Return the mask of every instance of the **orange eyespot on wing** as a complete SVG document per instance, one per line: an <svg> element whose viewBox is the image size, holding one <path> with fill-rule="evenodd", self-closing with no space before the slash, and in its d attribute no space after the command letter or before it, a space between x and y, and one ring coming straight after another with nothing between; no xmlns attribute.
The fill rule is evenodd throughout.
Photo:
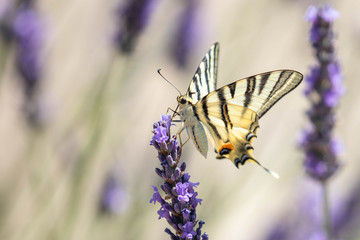
<svg viewBox="0 0 360 240"><path fill-rule="evenodd" d="M233 151L234 147L230 141L229 143L227 143L222 146L221 147L221 148L216 151L218 152L220 157L224 157L222 156L229 154L232 149Z"/></svg>

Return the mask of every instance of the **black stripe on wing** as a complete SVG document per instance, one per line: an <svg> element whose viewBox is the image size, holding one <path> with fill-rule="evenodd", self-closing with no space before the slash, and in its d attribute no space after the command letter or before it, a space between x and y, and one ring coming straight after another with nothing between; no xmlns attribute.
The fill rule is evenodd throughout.
<svg viewBox="0 0 360 240"><path fill-rule="evenodd" d="M271 72L267 73L261 75L260 83L258 93L259 96L261 94L269 77L271 73L269 73Z"/></svg>
<svg viewBox="0 0 360 240"><path fill-rule="evenodd" d="M216 90L219 101L219 104L221 115L222 120L224 123L226 131L229 132L228 127L232 128L233 126L230 120L228 107L227 104L224 94L224 88L222 88L217 91Z"/></svg>
<svg viewBox="0 0 360 240"><path fill-rule="evenodd" d="M219 133L217 128L216 127L211 121L209 117L207 102L207 101L206 97L202 99L202 103L201 105L204 115L206 119L206 124L209 125L212 131L216 136L219 139L221 139L220 133Z"/></svg>
<svg viewBox="0 0 360 240"><path fill-rule="evenodd" d="M256 84L255 78L254 76L252 77L247 78L247 88L245 92L244 107L248 107L251 101L253 93L254 93Z"/></svg>

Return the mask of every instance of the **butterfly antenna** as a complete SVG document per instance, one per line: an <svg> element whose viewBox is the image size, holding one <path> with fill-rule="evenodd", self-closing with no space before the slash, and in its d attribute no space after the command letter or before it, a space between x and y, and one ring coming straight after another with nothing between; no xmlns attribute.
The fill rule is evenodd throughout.
<svg viewBox="0 0 360 240"><path fill-rule="evenodd" d="M274 178L279 179L280 177L277 173L272 171L268 169L262 165L257 160L253 159L252 160L265 170L267 172L274 177Z"/></svg>
<svg viewBox="0 0 360 240"><path fill-rule="evenodd" d="M160 71L162 70L160 69L157 70L157 71L159 75L173 87L179 92L179 95L182 95L180 91L168 80L162 75Z"/></svg>

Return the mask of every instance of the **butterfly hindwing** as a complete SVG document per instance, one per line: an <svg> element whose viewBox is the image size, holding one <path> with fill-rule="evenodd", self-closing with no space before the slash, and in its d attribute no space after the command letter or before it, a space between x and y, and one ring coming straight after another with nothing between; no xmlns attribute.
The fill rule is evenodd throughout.
<svg viewBox="0 0 360 240"><path fill-rule="evenodd" d="M207 156L208 149L208 145L207 136L203 126L201 122L199 121L198 121L186 128L188 135L189 135L198 151L206 158Z"/></svg>
<svg viewBox="0 0 360 240"><path fill-rule="evenodd" d="M237 166L241 162L249 159L253 159L252 150L253 150L252 143L253 140L256 136L256 132L259 126L258 123L258 117L256 113L248 108L241 106L224 102L220 107L218 103L210 103L206 104L207 108L206 115L203 107L197 107L197 111L201 121L209 134L215 149L217 159L228 158ZM204 103L201 100L196 105Z"/></svg>

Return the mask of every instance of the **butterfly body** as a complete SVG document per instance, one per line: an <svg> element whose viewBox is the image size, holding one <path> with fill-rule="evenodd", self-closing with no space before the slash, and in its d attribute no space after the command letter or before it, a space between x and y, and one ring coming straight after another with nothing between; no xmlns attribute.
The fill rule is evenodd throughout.
<svg viewBox="0 0 360 240"><path fill-rule="evenodd" d="M229 158L237 167L250 160L260 165L260 163L254 159L252 142L256 135L259 126L258 121L277 101L297 86L302 81L302 74L292 70L280 70L263 73L239 80L216 90L217 76L217 71L219 51L219 44L215 43L210 49L203 59L194 75L186 94L178 97L179 111L180 119L199 152L205 157L207 156L208 144L207 138L211 141L218 159Z"/></svg>
<svg viewBox="0 0 360 240"><path fill-rule="evenodd" d="M207 157L208 147L208 143L206 134L203 126L200 121L199 117L197 113L195 105L192 103L192 99L189 98L185 96L178 96L180 119L183 123L185 127L188 134L194 143L197 149L205 158Z"/></svg>

